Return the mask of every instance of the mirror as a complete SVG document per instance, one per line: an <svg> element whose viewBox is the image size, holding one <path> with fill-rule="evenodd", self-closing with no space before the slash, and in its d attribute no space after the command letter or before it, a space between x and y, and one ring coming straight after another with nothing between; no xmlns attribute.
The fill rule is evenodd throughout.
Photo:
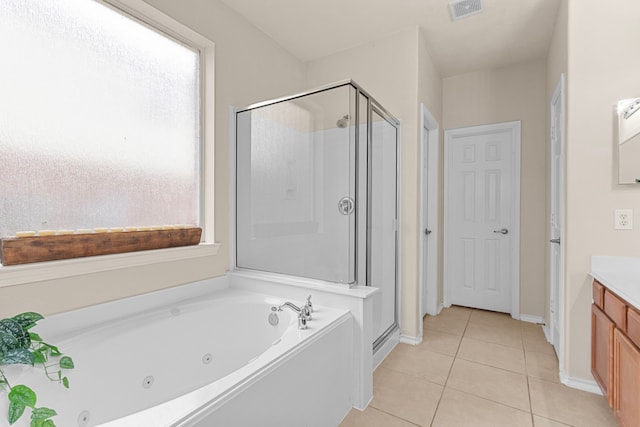
<svg viewBox="0 0 640 427"><path fill-rule="evenodd" d="M619 101L617 106L618 118L618 147L619 161L618 180L619 184L623 184L640 183L640 98L634 98Z"/></svg>

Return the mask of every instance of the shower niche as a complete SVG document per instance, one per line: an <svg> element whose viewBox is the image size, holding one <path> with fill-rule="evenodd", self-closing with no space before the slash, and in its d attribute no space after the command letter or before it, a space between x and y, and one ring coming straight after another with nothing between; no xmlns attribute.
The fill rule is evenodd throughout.
<svg viewBox="0 0 640 427"><path fill-rule="evenodd" d="M374 306L374 350L397 328L398 170L399 122L355 82L349 80L289 97L260 103L236 111L236 196L235 217L236 268L268 272L317 280L332 285L377 287L382 291Z"/></svg>

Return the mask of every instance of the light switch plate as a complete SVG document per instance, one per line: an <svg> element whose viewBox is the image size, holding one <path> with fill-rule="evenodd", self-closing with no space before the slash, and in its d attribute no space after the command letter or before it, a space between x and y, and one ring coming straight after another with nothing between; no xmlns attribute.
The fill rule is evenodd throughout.
<svg viewBox="0 0 640 427"><path fill-rule="evenodd" d="M619 230L633 230L633 213L632 209L616 209L614 215L614 229Z"/></svg>

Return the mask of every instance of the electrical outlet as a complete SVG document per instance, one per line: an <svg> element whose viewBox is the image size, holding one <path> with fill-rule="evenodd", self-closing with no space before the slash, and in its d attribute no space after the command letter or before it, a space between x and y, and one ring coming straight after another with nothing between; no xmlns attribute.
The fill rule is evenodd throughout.
<svg viewBox="0 0 640 427"><path fill-rule="evenodd" d="M633 213L632 209L616 209L614 215L614 229L619 230L629 230L633 229Z"/></svg>

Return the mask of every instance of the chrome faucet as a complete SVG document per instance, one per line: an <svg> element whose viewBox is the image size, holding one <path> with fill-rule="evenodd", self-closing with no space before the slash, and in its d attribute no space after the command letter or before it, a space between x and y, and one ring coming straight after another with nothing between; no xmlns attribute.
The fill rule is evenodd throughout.
<svg viewBox="0 0 640 427"><path fill-rule="evenodd" d="M311 318L311 314L314 310L313 309L313 305L311 301L311 295L309 295L306 302L305 307L309 308L308 309L309 314L308 316L310 320Z"/></svg>
<svg viewBox="0 0 640 427"><path fill-rule="evenodd" d="M313 311L313 307L311 301L311 294L307 299L307 301L303 307L299 307L294 304L290 302L286 302L276 307L272 307L272 311L282 311L283 307L287 307L298 314L298 329L307 329L308 327L307 322L311 320L311 314Z"/></svg>
<svg viewBox="0 0 640 427"><path fill-rule="evenodd" d="M290 302L286 302L278 306L278 311L283 311L283 307L288 307L297 313L301 313L301 309L297 306L294 304Z"/></svg>

